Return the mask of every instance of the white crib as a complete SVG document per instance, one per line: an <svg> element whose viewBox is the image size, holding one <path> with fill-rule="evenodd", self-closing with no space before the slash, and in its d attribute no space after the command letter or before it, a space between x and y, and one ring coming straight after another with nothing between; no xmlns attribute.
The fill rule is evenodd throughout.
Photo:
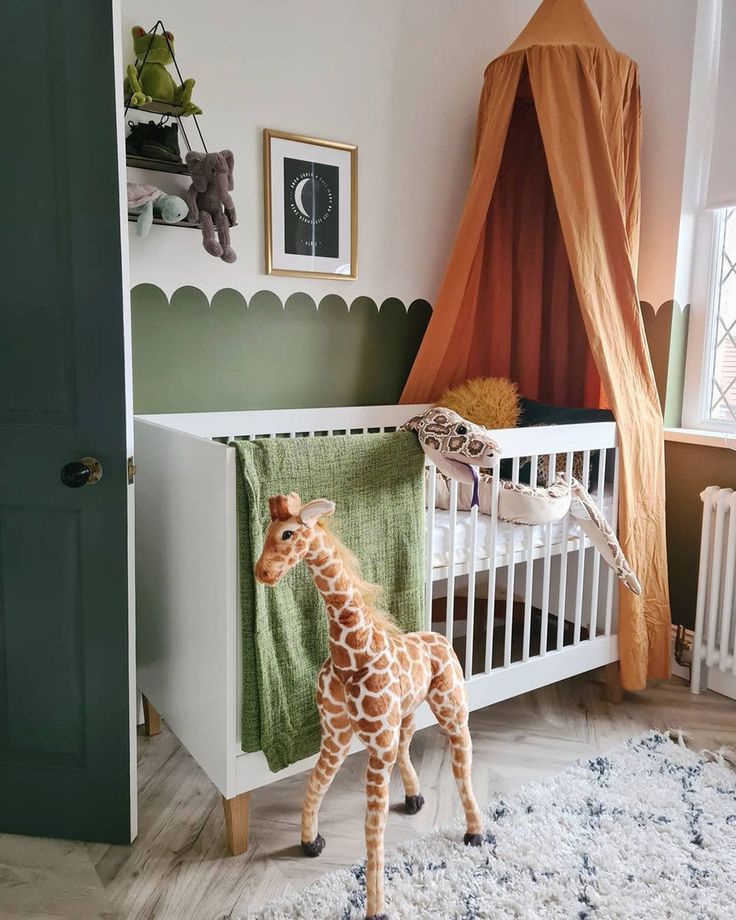
<svg viewBox="0 0 736 920"><path fill-rule="evenodd" d="M152 713L157 710L223 795L231 849L242 852L247 842L247 804L250 791L311 767L314 757L272 774L262 753L243 753L240 743L241 669L235 452L227 443L236 438L313 436L394 430L427 406L372 406L364 407L153 415L136 417L136 552L138 684ZM583 537L573 519L538 527L511 526L490 515L457 510L457 483L451 483L449 511L435 510L436 471L427 463L425 627L443 631L454 644L464 668L470 709L476 709L617 660L616 579ZM588 424L499 430L494 435L513 464L513 478L519 480L520 459L530 457L534 482L540 457L550 456L549 470L562 454L570 476L574 451L583 453L584 478L597 451L598 471L591 492L615 527L618 483L615 423ZM420 729L435 722L425 703L416 719Z"/></svg>

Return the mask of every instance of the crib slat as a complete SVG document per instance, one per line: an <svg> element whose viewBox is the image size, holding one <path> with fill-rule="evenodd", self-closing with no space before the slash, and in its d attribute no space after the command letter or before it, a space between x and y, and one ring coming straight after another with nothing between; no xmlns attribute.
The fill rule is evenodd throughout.
<svg viewBox="0 0 736 920"><path fill-rule="evenodd" d="M575 604L574 633L573 645L579 645L581 638L583 603L585 558L586 545L585 534L582 527L578 522L577 527L578 535L577 572ZM584 450L583 458L582 485L587 489L590 467L590 450Z"/></svg>
<svg viewBox="0 0 736 920"><path fill-rule="evenodd" d="M511 663L513 623L514 588L515 574L515 548L516 524L509 523L507 551L507 591L505 615L504 648L504 667L508 667ZM514 457L512 464L512 482L518 483L520 462L519 457Z"/></svg>
<svg viewBox="0 0 736 920"><path fill-rule="evenodd" d="M613 609L614 585L615 574L611 568L607 565L607 592L605 626L605 635L610 636L612 631ZM614 483L611 514L611 525L614 531L617 531L618 509L619 481L619 453L617 449L614 456Z"/></svg>
<svg viewBox="0 0 736 920"><path fill-rule="evenodd" d="M534 543L536 532L536 526L526 526L526 564L524 598L524 613L523 634L522 657L523 661L528 661L530 653L532 598L532 591L534 567L533 561ZM538 455L532 455L530 463L530 485L536 488L538 476Z"/></svg>
<svg viewBox="0 0 736 920"><path fill-rule="evenodd" d="M496 558L496 546L498 527L497 511L500 485L500 460L494 464L492 471L491 496L491 510L488 543L489 574L488 579L486 621L486 634L485 673L490 673L493 665L493 653L495 614L495 598L497 569Z"/></svg>
<svg viewBox="0 0 736 920"><path fill-rule="evenodd" d="M601 558L599 552L593 551L593 571L591 585L591 601L589 625L589 638L595 638L598 630L598 611L600 579L600 566ZM605 479L606 449L598 451L598 473L595 500L599 509L603 512Z"/></svg>
<svg viewBox="0 0 736 920"><path fill-rule="evenodd" d="M471 554L469 558L466 625L465 660L465 679L471 679L473 670L473 657L474 620L475 604L476 576L477 544L477 527L479 510L477 506L472 506L471 512L470 549Z"/></svg>
<svg viewBox="0 0 736 920"><path fill-rule="evenodd" d="M540 639L540 655L545 655L547 651L548 631L551 565L552 523L547 523L545 527L545 546L543 570L542 605ZM551 485L556 477L556 453L548 455L548 465L547 486Z"/></svg>
<svg viewBox="0 0 736 920"><path fill-rule="evenodd" d="M445 634L447 639L452 643L454 624L453 620L454 614L454 596L456 563L455 559L456 543L458 482L453 478L450 482L450 497L449 520L450 531L447 588L446 619Z"/></svg>
<svg viewBox="0 0 736 920"><path fill-rule="evenodd" d="M524 595L523 649L522 654L523 661L528 661L530 653L531 623L532 595L533 569L533 559L534 539L536 527L528 525L526 537L527 549L526 573Z"/></svg>
<svg viewBox="0 0 736 920"><path fill-rule="evenodd" d="M434 554L434 536L436 489L436 466L429 460L424 470L428 481L427 493L425 559L425 629L430 632L432 628L432 616L433 582L431 576Z"/></svg>
<svg viewBox="0 0 736 920"><path fill-rule="evenodd" d="M566 609L567 591L568 548L570 524L570 516L568 512L563 521L561 531L560 573L558 607L557 640L556 644L557 650L562 650L564 642L564 629ZM566 452L565 475L567 483L571 483L573 452Z"/></svg>

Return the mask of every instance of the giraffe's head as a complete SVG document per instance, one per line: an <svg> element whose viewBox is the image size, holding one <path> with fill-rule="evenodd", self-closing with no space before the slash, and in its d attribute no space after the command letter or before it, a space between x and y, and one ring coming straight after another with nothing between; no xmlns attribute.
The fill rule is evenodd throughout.
<svg viewBox="0 0 736 920"><path fill-rule="evenodd" d="M273 586L302 559L307 555L317 536L317 524L321 516L333 514L336 505L331 501L324 499L316 499L303 505L298 493L292 492L287 495L278 495L269 499L271 522L266 532L263 550L255 566L255 578L265 585Z"/></svg>

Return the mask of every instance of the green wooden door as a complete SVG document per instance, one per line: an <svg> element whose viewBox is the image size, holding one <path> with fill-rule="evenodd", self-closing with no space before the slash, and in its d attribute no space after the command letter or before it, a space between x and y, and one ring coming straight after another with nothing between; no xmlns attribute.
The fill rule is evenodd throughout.
<svg viewBox="0 0 736 920"><path fill-rule="evenodd" d="M0 831L118 842L131 840L128 624L126 415L123 296L112 0L24 0L3 5L0 114L3 214L0 226L0 720ZM63 465L86 456L96 457L104 467L101 482L74 489L63 486L59 475Z"/></svg>

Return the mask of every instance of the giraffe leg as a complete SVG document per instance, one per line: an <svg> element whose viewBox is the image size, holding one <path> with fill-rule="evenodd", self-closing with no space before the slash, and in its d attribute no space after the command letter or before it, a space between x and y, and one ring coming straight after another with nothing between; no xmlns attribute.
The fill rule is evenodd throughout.
<svg viewBox="0 0 736 920"><path fill-rule="evenodd" d="M434 676L430 684L427 700L440 726L447 734L452 752L452 765L466 819L467 831L464 838L466 844L478 846L482 843L482 818L472 787L471 769L472 765L472 742L468 726L468 711L461 669L452 648L441 643L433 656Z"/></svg>
<svg viewBox="0 0 736 920"><path fill-rule="evenodd" d="M365 825L366 853L367 857L366 874L367 920L389 920L384 911L384 834L389 798L388 793L390 777L398 751L394 748L393 757L370 752L366 774L366 784L367 806Z"/></svg>
<svg viewBox="0 0 736 920"><path fill-rule="evenodd" d="M469 845L480 846L482 842L482 817L472 787L471 771L472 763L472 743L467 721L460 731L448 731L452 752L453 770L464 811L466 820L466 833L464 837L464 842Z"/></svg>
<svg viewBox="0 0 736 920"><path fill-rule="evenodd" d="M405 807L408 814L413 815L420 811L425 802L424 798L421 794L418 777L410 759L410 745L415 729L414 714L405 716L401 724L398 757L398 764L405 792Z"/></svg>
<svg viewBox="0 0 736 920"><path fill-rule="evenodd" d="M323 736L319 757L309 779L302 812L301 829L301 843L303 852L308 856L315 857L320 855L325 845L325 840L318 832L318 812L326 792L348 753L352 731L348 730L341 734L339 742L337 737L330 735Z"/></svg>

